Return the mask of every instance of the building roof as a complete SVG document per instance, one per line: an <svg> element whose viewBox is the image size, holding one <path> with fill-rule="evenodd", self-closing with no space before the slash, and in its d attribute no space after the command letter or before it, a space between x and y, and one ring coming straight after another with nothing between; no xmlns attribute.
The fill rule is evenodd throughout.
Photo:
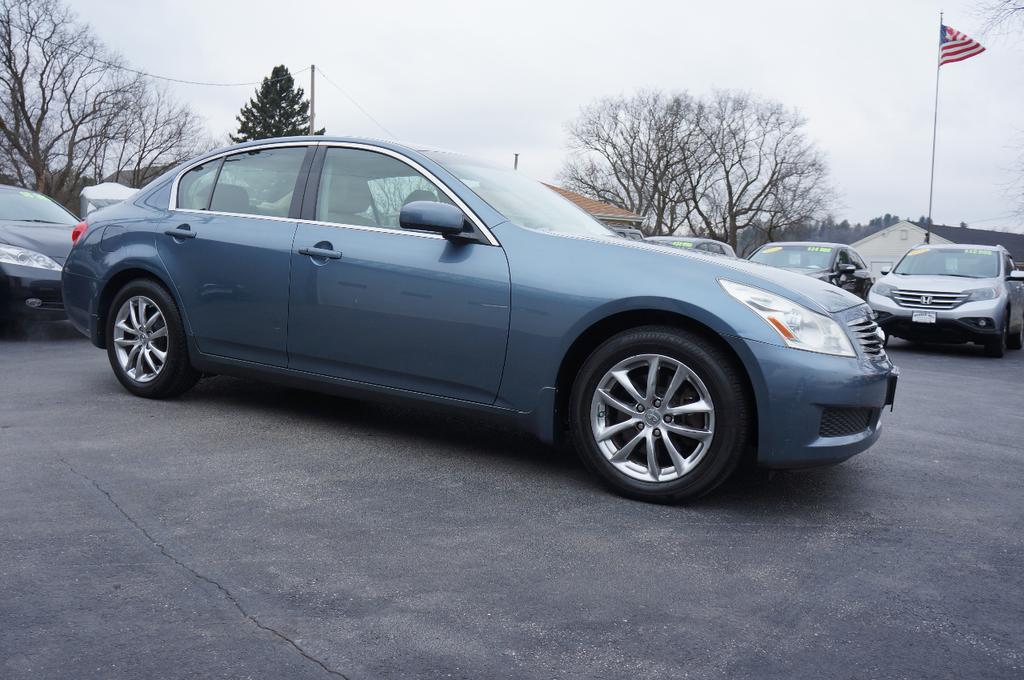
<svg viewBox="0 0 1024 680"><path fill-rule="evenodd" d="M998 231L949 226L945 225L932 225L926 228L933 234L951 243L969 245L992 246L1000 245L1006 248L1015 262L1024 262L1024 234L1014 232ZM926 227L907 221L901 221L856 242L852 245L856 247L863 242L884 231L911 226L924 231Z"/></svg>
<svg viewBox="0 0 1024 680"><path fill-rule="evenodd" d="M575 204L595 218L628 222L638 224L642 223L645 218L628 210L594 199L589 198L578 193L550 184L544 184Z"/></svg>

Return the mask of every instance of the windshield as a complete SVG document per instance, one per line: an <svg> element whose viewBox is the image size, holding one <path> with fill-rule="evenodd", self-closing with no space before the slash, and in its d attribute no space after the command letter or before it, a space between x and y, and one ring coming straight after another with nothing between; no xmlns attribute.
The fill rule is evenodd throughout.
<svg viewBox="0 0 1024 680"><path fill-rule="evenodd" d="M0 191L0 220L9 221L22 221L72 225L79 221L72 214L44 195L26 190L6 189Z"/></svg>
<svg viewBox="0 0 1024 680"><path fill-rule="evenodd" d="M776 267L810 270L824 270L829 269L833 256L834 248L827 246L812 246L804 245L782 246L776 245L762 248L750 257L751 261L762 263Z"/></svg>
<svg viewBox="0 0 1024 680"><path fill-rule="evenodd" d="M612 231L551 189L517 171L500 168L457 154L438 152L426 152L427 156L439 163L457 177L481 198L511 221L533 229L577 235L616 236Z"/></svg>
<svg viewBox="0 0 1024 680"><path fill-rule="evenodd" d="M940 275L973 278L991 278L999 276L999 259L997 251L983 248L953 249L917 248L909 251L894 269L894 274L909 275Z"/></svg>

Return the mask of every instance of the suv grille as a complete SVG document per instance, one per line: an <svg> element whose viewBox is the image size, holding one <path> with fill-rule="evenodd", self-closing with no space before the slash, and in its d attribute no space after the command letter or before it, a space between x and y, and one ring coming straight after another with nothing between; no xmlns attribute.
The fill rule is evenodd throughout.
<svg viewBox="0 0 1024 680"><path fill-rule="evenodd" d="M906 290L899 289L892 292L892 297L900 306L917 309L952 309L966 300L967 294L961 293Z"/></svg>
<svg viewBox="0 0 1024 680"><path fill-rule="evenodd" d="M868 428L873 414L873 408L848 408L828 407L823 410L819 431L820 437L836 437L853 435L862 432Z"/></svg>
<svg viewBox="0 0 1024 680"><path fill-rule="evenodd" d="M866 316L846 322L855 340L859 345L864 353L871 356L880 356L883 352L883 339L878 330L878 325L871 316Z"/></svg>

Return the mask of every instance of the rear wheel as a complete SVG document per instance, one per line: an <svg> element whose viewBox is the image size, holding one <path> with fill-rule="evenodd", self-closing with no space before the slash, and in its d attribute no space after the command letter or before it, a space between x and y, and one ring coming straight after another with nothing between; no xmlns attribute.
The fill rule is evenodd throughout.
<svg viewBox="0 0 1024 680"><path fill-rule="evenodd" d="M116 376L123 386L135 395L148 398L164 398L176 396L191 388L199 378L198 374L189 363L186 341L180 315L173 299L161 285L151 280L141 279L127 284L115 297L106 318L106 342L109 361Z"/></svg>
<svg viewBox="0 0 1024 680"><path fill-rule="evenodd" d="M745 389L742 374L729 355L699 335L669 327L645 327L622 332L599 346L585 362L575 380L570 402L570 424L574 442L585 464L616 492L641 501L675 502L702 495L717 487L736 469L749 442L753 410Z"/></svg>

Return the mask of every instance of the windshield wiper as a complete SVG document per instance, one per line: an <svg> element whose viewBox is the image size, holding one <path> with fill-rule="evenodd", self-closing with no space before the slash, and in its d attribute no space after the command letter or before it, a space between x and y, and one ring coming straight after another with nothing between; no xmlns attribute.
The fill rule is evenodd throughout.
<svg viewBox="0 0 1024 680"><path fill-rule="evenodd" d="M20 219L16 219L11 221L28 222L40 223L53 224L58 224L60 223L48 220L34 218L24 218Z"/></svg>

